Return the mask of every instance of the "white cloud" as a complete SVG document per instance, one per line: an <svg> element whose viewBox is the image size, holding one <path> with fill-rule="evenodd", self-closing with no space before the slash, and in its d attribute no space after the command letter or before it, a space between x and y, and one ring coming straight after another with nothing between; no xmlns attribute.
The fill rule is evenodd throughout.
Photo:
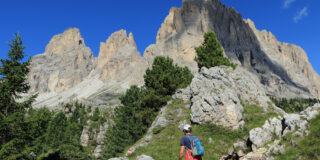
<svg viewBox="0 0 320 160"><path fill-rule="evenodd" d="M297 0L285 0L284 5L285 8L289 8L292 3L296 1Z"/></svg>
<svg viewBox="0 0 320 160"><path fill-rule="evenodd" d="M307 16L308 16L308 7L304 7L304 8L297 12L293 19L295 23L297 23L303 18Z"/></svg>

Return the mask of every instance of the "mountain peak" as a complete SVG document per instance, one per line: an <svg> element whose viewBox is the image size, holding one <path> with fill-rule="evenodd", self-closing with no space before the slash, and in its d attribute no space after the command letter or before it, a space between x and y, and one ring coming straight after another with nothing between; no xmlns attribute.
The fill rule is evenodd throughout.
<svg viewBox="0 0 320 160"><path fill-rule="evenodd" d="M98 60L98 67L100 67L104 66L113 55L118 52L121 48L125 47L125 46L134 48L136 51L136 44L132 33L129 34L129 36L127 36L127 31L122 29L112 34L111 35L106 41L107 42L101 42L100 44L100 48Z"/></svg>
<svg viewBox="0 0 320 160"><path fill-rule="evenodd" d="M70 28L66 30L61 34L55 35L50 41L48 45L46 47L45 54L52 55L56 54L60 54L68 52L79 48L83 46L85 46L83 37L81 36L80 31L78 28Z"/></svg>

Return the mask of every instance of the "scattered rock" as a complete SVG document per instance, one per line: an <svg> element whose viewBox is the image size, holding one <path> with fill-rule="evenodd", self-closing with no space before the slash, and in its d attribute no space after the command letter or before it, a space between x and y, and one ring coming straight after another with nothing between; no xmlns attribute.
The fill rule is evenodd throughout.
<svg viewBox="0 0 320 160"><path fill-rule="evenodd" d="M103 145L104 143L105 133L109 126L109 122L108 121L106 122L102 125L100 126L100 130L97 136L97 144L99 144Z"/></svg>
<svg viewBox="0 0 320 160"><path fill-rule="evenodd" d="M260 149L255 150L257 151L251 152L247 154L243 157L242 156L241 160L266 160L267 158L267 156L265 154L267 150L266 148L258 148Z"/></svg>
<svg viewBox="0 0 320 160"><path fill-rule="evenodd" d="M142 155L140 156L139 156L135 159L138 160L155 160L151 157L146 155Z"/></svg>
<svg viewBox="0 0 320 160"><path fill-rule="evenodd" d="M280 153L284 153L285 149L285 146L279 143L281 138L286 136L287 133L291 132L294 136L298 136L303 137L308 134L309 124L307 120L313 119L315 115L319 114L319 109L317 103L315 106L309 107L303 111L299 114L285 114L283 118L277 117L271 118L265 122L265 124L260 128L255 128L249 131L249 139L252 144L252 148L253 152L251 152L243 157L245 159L254 158L258 159L265 156L269 157L269 158ZM269 149L267 150L259 148L264 146L267 145ZM274 141L270 143L273 138Z"/></svg>
<svg viewBox="0 0 320 160"><path fill-rule="evenodd" d="M236 150L243 150L247 147L245 142L244 141L240 141L238 142L233 144L233 148Z"/></svg>
<svg viewBox="0 0 320 160"><path fill-rule="evenodd" d="M181 131L182 131L185 125L189 123L185 120L182 121L180 121L178 127Z"/></svg>
<svg viewBox="0 0 320 160"><path fill-rule="evenodd" d="M162 107L158 115L153 122L151 126L148 130L149 135L151 132L152 134L152 130L157 127L163 127L167 125L169 121L170 120L167 120L165 116L167 112L167 107Z"/></svg>
<svg viewBox="0 0 320 160"><path fill-rule="evenodd" d="M148 135L147 137L146 135L145 142L150 142L152 139L152 135Z"/></svg>
<svg viewBox="0 0 320 160"><path fill-rule="evenodd" d="M82 146L87 147L90 139L90 132L88 131L89 127L90 126L84 126L82 133L80 137L80 141Z"/></svg>
<svg viewBox="0 0 320 160"><path fill-rule="evenodd" d="M99 158L101 154L103 146L99 144L100 145L97 145L93 152L93 155L97 158Z"/></svg>
<svg viewBox="0 0 320 160"><path fill-rule="evenodd" d="M121 157L117 157L115 158L111 158L107 160L130 160L128 158L124 157L125 158Z"/></svg>

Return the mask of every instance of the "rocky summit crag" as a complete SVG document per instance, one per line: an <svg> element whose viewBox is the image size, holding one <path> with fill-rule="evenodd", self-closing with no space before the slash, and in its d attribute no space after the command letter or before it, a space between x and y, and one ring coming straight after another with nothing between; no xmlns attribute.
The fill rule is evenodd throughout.
<svg viewBox="0 0 320 160"><path fill-rule="evenodd" d="M96 59L87 46L78 29L74 28L67 29L64 33L54 36L46 47L45 53L32 57L32 62L29 77L31 88L30 93L40 93L34 106L54 106L61 102L91 98L104 93L116 94L123 93L131 84L142 85L144 70L150 66L155 56L169 56L179 65L188 66L195 74L198 70L194 58L196 54L194 48L201 45L204 33L210 30L214 31L224 50L226 56L240 67L255 76L254 83L262 86L267 94L279 97L320 97L320 77L314 70L309 62L306 54L300 47L290 44L279 42L270 32L257 30L252 20L244 20L240 14L231 7L227 7L218 0L184 0L181 8L172 8L160 28L156 38L156 44L151 44L145 51L143 57L138 53L132 32L128 36L126 30L121 30L112 34L106 42L101 42L99 55Z"/></svg>

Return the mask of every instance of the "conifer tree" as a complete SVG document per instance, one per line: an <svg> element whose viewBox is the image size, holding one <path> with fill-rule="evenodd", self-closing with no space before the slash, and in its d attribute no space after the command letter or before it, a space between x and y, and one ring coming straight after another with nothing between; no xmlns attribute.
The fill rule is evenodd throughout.
<svg viewBox="0 0 320 160"><path fill-rule="evenodd" d="M22 61L25 56L24 51L25 47L23 45L20 34L16 34L9 44L10 49L7 55L9 59L0 59L0 76L1 74L0 83L0 122L1 120L0 129L0 138L1 140L0 145L9 141L14 138L18 138L23 132L25 126L23 124L24 114L27 108L31 108L31 104L34 100L36 96L32 96L32 97L22 102L16 102L23 97L19 96L23 93L27 93L30 87L27 82L27 75L29 71L30 60L23 62Z"/></svg>
<svg viewBox="0 0 320 160"><path fill-rule="evenodd" d="M202 67L211 68L211 67L223 65L230 66L235 70L236 64L232 63L228 58L224 57L223 51L219 42L216 37L215 33L212 31L208 31L208 32L204 34L204 41L200 47L195 48L197 55L195 58L195 60L197 63L200 70Z"/></svg>

